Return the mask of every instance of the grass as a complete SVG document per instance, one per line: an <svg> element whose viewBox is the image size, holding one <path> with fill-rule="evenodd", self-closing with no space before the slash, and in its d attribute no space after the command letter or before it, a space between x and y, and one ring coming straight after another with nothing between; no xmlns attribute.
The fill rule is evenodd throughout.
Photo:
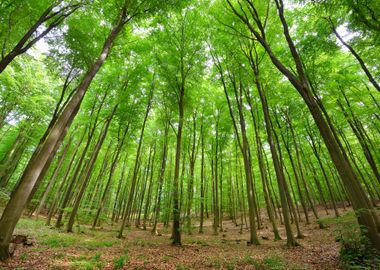
<svg viewBox="0 0 380 270"><path fill-rule="evenodd" d="M57 259L61 259L65 258L65 254L63 253L56 253L58 254L54 254L53 253L52 258Z"/></svg>
<svg viewBox="0 0 380 270"><path fill-rule="evenodd" d="M129 261L129 252L127 248L124 249L124 254L118 257L113 260L113 269L120 269L124 267Z"/></svg>
<svg viewBox="0 0 380 270"><path fill-rule="evenodd" d="M146 242L144 240L140 239L137 239L133 241L133 245L137 246L144 247L146 246Z"/></svg>
<svg viewBox="0 0 380 270"><path fill-rule="evenodd" d="M21 219L17 226L17 233L35 237L41 239L38 243L54 249L65 248L69 247L78 248L84 248L90 250L95 250L104 247L109 248L121 242L113 235L98 231L88 231L84 230L83 233L77 234L70 234L60 230L53 228L46 227L44 221L40 220L26 219Z"/></svg>
<svg viewBox="0 0 380 270"><path fill-rule="evenodd" d="M162 256L161 260L165 263L168 263L170 261L170 257L166 255Z"/></svg>
<svg viewBox="0 0 380 270"><path fill-rule="evenodd" d="M210 245L204 240L200 239L189 239L187 242L191 244L194 244L199 245L205 247Z"/></svg>
<svg viewBox="0 0 380 270"><path fill-rule="evenodd" d="M122 256L115 258L113 261L113 269L119 269L123 268L126 262L125 257L123 256Z"/></svg>
<svg viewBox="0 0 380 270"><path fill-rule="evenodd" d="M20 256L20 260L25 261L26 261L29 255L28 254L28 253L23 252Z"/></svg>
<svg viewBox="0 0 380 270"><path fill-rule="evenodd" d="M51 248L60 248L72 246L76 245L77 241L78 243L78 238L74 235L64 234L60 234L54 233L50 235L46 235L41 242L42 245L45 245L50 247Z"/></svg>
<svg viewBox="0 0 380 270"><path fill-rule="evenodd" d="M271 270L283 270L288 269L287 266L287 265L282 259L277 256L270 256L264 259L262 264L264 269Z"/></svg>
<svg viewBox="0 0 380 270"><path fill-rule="evenodd" d="M81 246L91 250L94 249L100 248L101 247L111 247L116 244L119 243L119 240L97 240L93 239L88 241L87 241L81 245Z"/></svg>
<svg viewBox="0 0 380 270"><path fill-rule="evenodd" d="M268 256L262 260L256 260L247 254L246 256L240 259L236 258L228 259L222 259L218 257L209 257L208 260L209 261L208 266L218 269L224 268L222 269L232 270L237 268L238 266L243 267L252 266L258 270L294 270L299 269L294 266L287 263L281 258L277 256L272 255Z"/></svg>
<svg viewBox="0 0 380 270"><path fill-rule="evenodd" d="M380 257L377 253L371 246L368 238L362 233L367 229L358 225L356 215L361 216L362 210L357 210L355 215L355 211L349 211L341 215L340 217L326 218L322 221L334 227L333 232L335 237L335 241L340 243L340 257L343 269L379 269L380 261Z"/></svg>
<svg viewBox="0 0 380 270"><path fill-rule="evenodd" d="M81 256L77 258L73 258L73 260L71 263L71 265L74 269L83 270L102 269L104 267L104 263L102 259L101 260L101 255L100 253L96 253L95 256L90 257L82 256Z"/></svg>
<svg viewBox="0 0 380 270"><path fill-rule="evenodd" d="M220 237L210 236L211 230L205 232L201 238L196 235L184 235L184 256L186 256L186 248L194 252L194 256L203 255L202 261L198 261L200 257L194 257L194 264L188 260L182 261L180 256L172 256L173 249L168 246L170 236L152 237L148 231L146 235L139 231L126 230L126 239L122 240L116 238L117 229L108 227L104 230L93 230L86 226L81 226L82 233L66 233L64 229L46 228L44 220L26 219L21 219L17 227L16 234L21 234L35 238L36 245L31 248L32 252L25 251L17 256L21 263L17 267L27 266L28 260L33 259L36 254L47 252L50 258L48 263L51 267L59 269L61 264L66 262L67 269L102 269L106 264L111 265L111 269L121 269L130 267L136 269L140 267L144 268L149 262L153 264L162 263L169 264L177 269L193 269L201 263L205 266L217 269L243 269L247 267L258 270L281 270L286 269L293 270L298 269L294 263L290 263L283 259L281 253L276 252L270 253L267 257L259 259L242 245L233 245L221 243ZM153 258L151 253L139 251L150 249L154 250L166 247L167 252L157 254L158 258ZM337 218L324 218L323 222L331 225L330 232L334 228ZM342 216L346 221L355 220L353 212ZM244 250L240 253L233 253L231 249ZM217 251L221 253L210 253L209 249ZM131 250L133 257L129 256L129 251L126 247ZM102 257L100 252L107 254ZM227 257L223 256L226 251Z"/></svg>
<svg viewBox="0 0 380 270"><path fill-rule="evenodd" d="M248 255L247 255L240 261L244 264L248 265L252 265L256 267L260 264L255 260L255 259Z"/></svg>
<svg viewBox="0 0 380 270"><path fill-rule="evenodd" d="M219 259L221 258L215 257L209 257L208 259L209 263L208 266L213 267L219 269L221 268L222 264L221 260Z"/></svg>
<svg viewBox="0 0 380 270"><path fill-rule="evenodd" d="M188 267L182 264L178 263L175 265L176 269L177 270L185 270L190 269Z"/></svg>

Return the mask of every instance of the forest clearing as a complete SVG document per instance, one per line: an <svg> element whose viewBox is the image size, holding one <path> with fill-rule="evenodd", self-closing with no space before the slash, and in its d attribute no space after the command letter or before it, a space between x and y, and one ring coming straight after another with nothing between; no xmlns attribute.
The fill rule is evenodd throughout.
<svg viewBox="0 0 380 270"><path fill-rule="evenodd" d="M170 228L166 228L161 224L158 229L160 233L156 235L151 233L152 226L146 229L133 227L126 229L125 239L116 239L118 228L107 226L94 230L82 224L75 229L75 234L69 234L62 231L44 226L45 220L24 219L20 221L19 227L14 234L19 235L29 235L32 240L31 246L18 245L12 260L7 264L0 264L5 269L173 269L254 269L283 270L288 269L297 270L320 269L343 269L339 257L339 244L335 239L339 234L339 229L353 222L354 216L349 208L340 222L331 216L321 213L323 222L329 226L324 229L319 229L317 223L302 226L305 238L299 240L301 246L293 248L286 248L285 240L273 241L273 235L267 223L257 232L261 242L261 246L246 246L249 238L249 231L244 223L242 233L240 233L241 227L230 220L224 220L223 231L217 235L213 234L211 221L205 222L204 234L183 234L183 244L180 248L170 244ZM280 227L280 234L285 237L284 229ZM353 233L350 229L345 233ZM195 226L194 231L200 228Z"/></svg>
<svg viewBox="0 0 380 270"><path fill-rule="evenodd" d="M0 7L0 269L294 269L380 269L380 0L7 0L2 0Z"/></svg>

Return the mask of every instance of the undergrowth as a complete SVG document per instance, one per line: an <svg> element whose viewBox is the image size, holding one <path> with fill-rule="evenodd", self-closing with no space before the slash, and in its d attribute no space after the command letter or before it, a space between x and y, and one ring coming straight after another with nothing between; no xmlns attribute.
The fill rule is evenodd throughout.
<svg viewBox="0 0 380 270"><path fill-rule="evenodd" d="M376 251L371 245L369 239L365 236L367 229L361 226L354 220L355 216L353 212L351 212L336 219L337 221L337 225L335 231L336 241L340 243L340 256L342 263L343 269L357 269L376 270L380 269L380 256ZM360 216L360 211L356 213Z"/></svg>

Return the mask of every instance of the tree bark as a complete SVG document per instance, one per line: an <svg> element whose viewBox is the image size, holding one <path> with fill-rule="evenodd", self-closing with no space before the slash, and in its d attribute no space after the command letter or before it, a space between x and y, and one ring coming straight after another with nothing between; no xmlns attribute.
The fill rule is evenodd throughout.
<svg viewBox="0 0 380 270"><path fill-rule="evenodd" d="M45 205L46 200L57 179L58 173L59 173L67 154L72 142L73 138L73 136L71 136L66 145L61 156L58 159L58 161L50 180L45 190L41 199L38 207L35 213L37 219L39 215Z"/></svg>
<svg viewBox="0 0 380 270"><path fill-rule="evenodd" d="M85 167L85 173L82 175L84 179L80 179L81 187L77 196L74 203L73 207L67 226L67 232L73 232L73 227L78 210L88 184L92 174L93 168L96 162L99 153L106 137L108 133L109 126L118 107L118 105L116 105L111 113L108 117L101 133L89 160Z"/></svg>
<svg viewBox="0 0 380 270"><path fill-rule="evenodd" d="M72 98L60 115L42 145L39 152L36 154L34 159L29 162L20 180L20 184L8 203L3 212L0 222L0 261L9 258L9 245L13 231L19 219L31 193L38 179L50 156L65 134L79 110L83 98L93 79L105 61L109 53L113 43L125 24L128 20L125 7L122 12L119 20L116 25L112 29L103 46L100 56L91 67L89 71L80 84Z"/></svg>
<svg viewBox="0 0 380 270"><path fill-rule="evenodd" d="M130 189L127 203L125 206L125 211L122 223L118 234L118 238L122 238L124 228L129 217L134 197L136 185L136 180L138 175L139 163L141 148L143 140L144 134L145 129L152 103L154 89L154 85L153 83L145 114L140 134L139 141L136 154L134 169L132 178L131 183L131 189Z"/></svg>
<svg viewBox="0 0 380 270"><path fill-rule="evenodd" d="M311 90L310 83L304 70L301 58L291 37L289 29L284 13L284 5L282 0L275 0L279 18L282 24L283 32L296 67L296 74L287 68L275 55L266 39L265 30L256 8L251 0L245 0L248 4L247 6L251 11L252 18L259 30L257 31L245 13L239 13L230 0L226 0L229 6L234 13L247 27L268 54L272 62L281 73L285 75L301 96L306 104L321 134L328 150L331 158L348 192L358 219L359 224L363 226L362 234L368 237L374 248L380 251L380 239L372 213L372 206L357 177L351 165L348 161L338 142L324 116Z"/></svg>
<svg viewBox="0 0 380 270"><path fill-rule="evenodd" d="M119 157L127 134L129 129L129 123L122 136L121 141L119 141L118 146L116 150L115 155L112 159L112 162L109 174L107 183L102 195L98 209L94 220L92 226L93 229L97 226L100 215L101 212L103 208L108 195L111 184L116 167L119 160Z"/></svg>
<svg viewBox="0 0 380 270"><path fill-rule="evenodd" d="M157 226L159 219L161 208L162 192L164 179L165 177L166 164L167 160L168 144L169 120L165 123L164 135L163 146L161 161L160 172L158 182L158 191L156 204L155 209L154 221L152 231L152 233L158 235Z"/></svg>

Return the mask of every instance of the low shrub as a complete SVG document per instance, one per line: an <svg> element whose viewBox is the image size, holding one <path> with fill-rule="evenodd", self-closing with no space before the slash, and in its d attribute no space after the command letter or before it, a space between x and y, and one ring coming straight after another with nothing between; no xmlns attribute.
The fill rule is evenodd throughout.
<svg viewBox="0 0 380 270"><path fill-rule="evenodd" d="M380 262L380 258L375 249L371 245L369 239L365 236L366 228L360 226L352 220L347 220L344 216L338 219L337 227L335 231L336 235L336 239L340 244L340 255L343 265L344 269L379 269Z"/></svg>

